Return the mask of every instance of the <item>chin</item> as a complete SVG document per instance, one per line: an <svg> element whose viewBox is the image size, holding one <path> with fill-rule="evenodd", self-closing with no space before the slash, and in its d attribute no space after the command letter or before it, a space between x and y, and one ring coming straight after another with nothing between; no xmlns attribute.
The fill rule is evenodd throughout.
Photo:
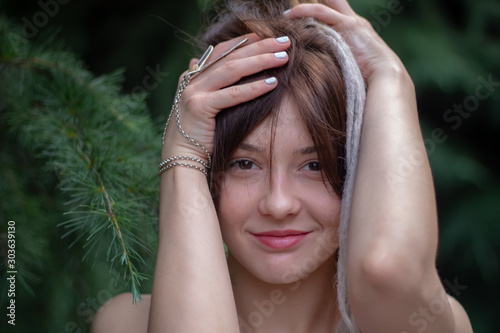
<svg viewBox="0 0 500 333"><path fill-rule="evenodd" d="M325 258L319 258L312 255L304 256L296 256L289 253L287 254L273 254L274 258L261 258L253 257L252 262L240 261L234 257L232 259L237 262L241 269L245 270L259 280L265 283L277 285L283 285L292 284L307 278L312 274L321 270L328 274L334 274L332 270L334 266L334 256L332 255Z"/></svg>

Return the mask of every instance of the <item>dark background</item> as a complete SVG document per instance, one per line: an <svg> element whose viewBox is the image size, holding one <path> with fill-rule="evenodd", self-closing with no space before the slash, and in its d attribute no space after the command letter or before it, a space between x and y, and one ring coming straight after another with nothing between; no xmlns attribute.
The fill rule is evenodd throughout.
<svg viewBox="0 0 500 333"><path fill-rule="evenodd" d="M462 303L469 314L475 333L498 332L500 328L498 292L500 253L500 179L498 168L500 117L500 1L484 0L431 1L351 0L352 7L371 22L390 46L400 55L415 83L421 122L436 185L440 226L440 243L437 264L440 275L448 292ZM169 112L179 76L187 67L190 58L200 53L192 43L200 28L202 10L206 7L203 0L126 1L68 0L25 1L1 0L0 13L25 26L31 39L35 39L52 29L59 29L58 40L64 40L68 48L80 56L91 72L100 75L122 67L126 68L126 79L122 92L148 91L151 115L159 123L164 121ZM43 253L32 252L37 262L29 286L33 292L22 292L17 299L17 326L7 328L14 332L85 332L94 313L109 297L125 290L107 271L107 264L97 259L83 259L78 246L68 249L68 244L61 237L63 231L55 226L63 220L61 208L53 207L49 214L53 227L39 232L44 241ZM142 290L148 294L151 286L149 281ZM494 82L488 89L484 87L484 80ZM489 96L480 99L477 90ZM6 327L3 317L1 327Z"/></svg>

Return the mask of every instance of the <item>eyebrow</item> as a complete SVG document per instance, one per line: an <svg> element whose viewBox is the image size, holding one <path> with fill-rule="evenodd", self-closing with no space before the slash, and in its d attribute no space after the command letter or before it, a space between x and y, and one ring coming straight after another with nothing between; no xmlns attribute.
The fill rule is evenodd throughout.
<svg viewBox="0 0 500 333"><path fill-rule="evenodd" d="M265 148L260 146L253 145L249 143L245 142L243 142L239 145L238 149L239 149L252 152L260 152L265 151Z"/></svg>
<svg viewBox="0 0 500 333"><path fill-rule="evenodd" d="M266 150L265 148L261 146L257 146L246 142L242 142L239 146L238 149L239 149L252 152L261 152ZM293 155L306 155L318 152L315 146L308 146L306 147L297 149L292 152Z"/></svg>
<svg viewBox="0 0 500 333"><path fill-rule="evenodd" d="M294 150L292 154L297 155L306 155L318 152L315 146L308 146L306 147Z"/></svg>

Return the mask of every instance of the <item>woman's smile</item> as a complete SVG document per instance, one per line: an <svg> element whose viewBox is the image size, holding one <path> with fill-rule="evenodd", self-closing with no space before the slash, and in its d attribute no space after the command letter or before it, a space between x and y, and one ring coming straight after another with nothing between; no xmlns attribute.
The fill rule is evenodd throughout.
<svg viewBox="0 0 500 333"><path fill-rule="evenodd" d="M293 230L274 230L260 233L251 233L259 242L272 249L279 250L283 250L291 248L306 238L310 231Z"/></svg>

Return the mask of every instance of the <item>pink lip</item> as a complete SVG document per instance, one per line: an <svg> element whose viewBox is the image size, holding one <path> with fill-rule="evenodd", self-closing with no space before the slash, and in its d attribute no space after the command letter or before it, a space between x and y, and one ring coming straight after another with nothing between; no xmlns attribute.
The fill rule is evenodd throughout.
<svg viewBox="0 0 500 333"><path fill-rule="evenodd" d="M255 237L263 244L271 248L276 249L286 249L292 247L301 241L306 237L309 232L294 230L276 230L272 231L264 232L261 233L251 234Z"/></svg>

